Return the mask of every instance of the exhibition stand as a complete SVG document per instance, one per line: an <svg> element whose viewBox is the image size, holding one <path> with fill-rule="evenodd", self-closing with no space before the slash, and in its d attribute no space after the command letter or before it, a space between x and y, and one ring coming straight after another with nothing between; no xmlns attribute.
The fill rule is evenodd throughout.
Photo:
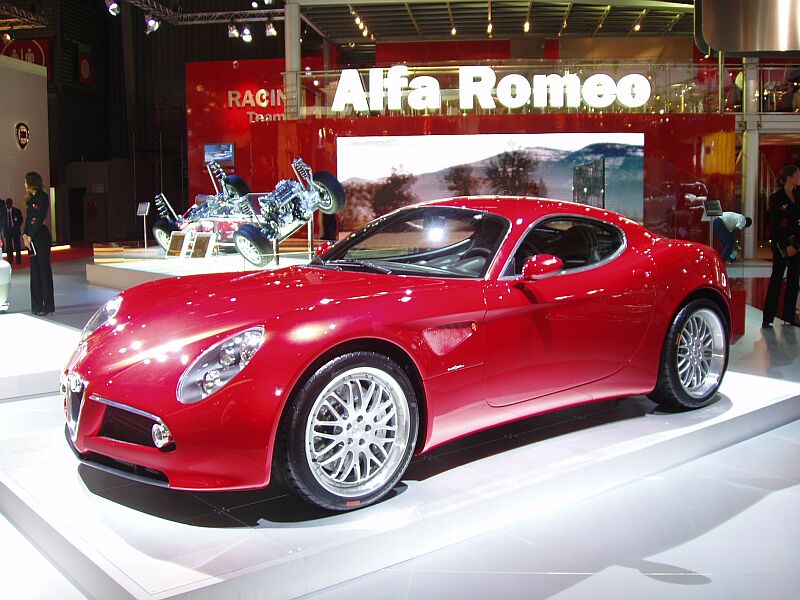
<svg viewBox="0 0 800 600"><path fill-rule="evenodd" d="M704 409L680 413L661 412L645 397L625 398L558 411L458 440L415 460L393 496L374 506L346 514L333 514L314 509L275 486L259 491L203 493L181 492L139 484L80 465L65 441L62 403L53 380L47 395L39 388L22 401L0 403L0 508L25 535L44 551L79 588L94 597L135 598L288 598L318 590L522 520L546 516L575 503L757 435L800 418L800 383L747 374L749 350L759 334L753 322L761 312L748 308L750 325L740 353L735 349L717 401ZM34 321L47 329L41 337L78 336L75 330L16 314L24 328ZM47 367L56 372L67 356L53 356Z"/></svg>

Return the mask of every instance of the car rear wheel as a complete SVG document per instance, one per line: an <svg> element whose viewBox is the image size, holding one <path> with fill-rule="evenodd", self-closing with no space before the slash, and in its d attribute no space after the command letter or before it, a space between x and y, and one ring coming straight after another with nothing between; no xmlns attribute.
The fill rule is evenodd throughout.
<svg viewBox="0 0 800 600"><path fill-rule="evenodd" d="M155 222L152 228L152 231L156 241L163 250L168 250L170 245L171 233L180 229L178 225L173 221L169 219L160 219Z"/></svg>
<svg viewBox="0 0 800 600"><path fill-rule="evenodd" d="M314 185L318 190L320 194L319 210L323 213L331 215L337 213L344 207L346 196L344 188L335 175L325 171L319 171L314 174Z"/></svg>
<svg viewBox="0 0 800 600"><path fill-rule="evenodd" d="M729 345L727 324L717 305L707 299L697 299L685 304L674 318L664 343L657 385L649 397L657 403L671 408L686 409L697 408L708 405L716 394L727 366Z"/></svg>
<svg viewBox="0 0 800 600"><path fill-rule="evenodd" d="M265 266L270 263L274 259L272 247L270 240L263 234L259 228L249 224L244 224L233 234L233 241L236 248L241 255L249 262L256 266L261 267Z"/></svg>
<svg viewBox="0 0 800 600"><path fill-rule="evenodd" d="M399 365L385 356L371 352L355 352L332 359L320 369L305 383L288 408L282 426L282 436L276 456L285 482L293 493L322 508L339 511L353 510L377 502L392 490L407 468L414 451L419 427L417 399L409 378Z"/></svg>

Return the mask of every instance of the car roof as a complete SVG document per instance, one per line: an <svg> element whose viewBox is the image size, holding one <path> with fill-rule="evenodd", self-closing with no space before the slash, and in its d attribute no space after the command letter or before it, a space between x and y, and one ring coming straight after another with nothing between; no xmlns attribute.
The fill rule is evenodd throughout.
<svg viewBox="0 0 800 600"><path fill-rule="evenodd" d="M550 214L570 214L593 217L618 223L621 219L632 225L634 222L611 211L569 201L519 196L473 196L469 197L456 197L424 202L418 206L454 206L493 213L505 217L514 222L518 219L528 222Z"/></svg>

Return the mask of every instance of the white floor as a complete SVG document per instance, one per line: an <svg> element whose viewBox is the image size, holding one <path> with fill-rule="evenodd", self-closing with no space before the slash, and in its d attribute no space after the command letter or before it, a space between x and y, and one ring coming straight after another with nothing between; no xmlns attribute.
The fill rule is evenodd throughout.
<svg viewBox="0 0 800 600"><path fill-rule="evenodd" d="M103 558L116 548L136 556L139 580L158 586L140 590L109 587L99 593L79 583L92 569L79 564L68 579L46 557L48 551L63 564L63 546L30 542L54 523L44 522L26 539L5 520L0 518L0 578L3 597L36 598L122 597L117 591L136 597L166 597L177 591L192 593L187 578L200 576L213 584L223 580L233 557L255 562L286 556L350 539L363 539L364 530L377 531L355 555L351 544L325 563L307 554L305 564L330 580L350 572L358 556L376 565L383 556L393 565L312 594L310 598L485 598L490 595L514 598L800 598L800 424L795 422L682 465L617 484L589 475L568 486L574 502L551 506L535 494L528 496L530 515L515 515L513 526L502 526L510 503L494 496L483 504L485 534L468 521L450 533L451 545L428 552L436 520L402 539L404 547L418 550L410 560L400 561L396 536L397 519L407 519L426 489L439 485L450 488L450 504L467 485L495 494L485 481L501 481L504 460L514 469L531 449L548 448L552 459L580 456L579 439L606 442L597 453L607 452L608 434L631 430L642 421L658 435L672 431L674 415L654 414L648 401L632 399L564 412L469 438L414 463L407 489L368 516L331 517L310 512L283 494L186 495L176 502L176 493L140 486L76 466L55 433L62 423L57 398L46 393L28 400L0 402L0 433L5 482L25 494L58 482L59 495L37 499L43 513L71 528L77 515L93 523L72 544L88 543ZM760 312L748 308L748 334L734 346L725 396L740 392L758 402L771 386L792 395L800 378L800 330L781 326L765 331L759 330ZM267 582L240 590L211 585L207 597L289 597L289 589L278 589ZM19 523L18 504L0 496L0 507ZM92 509L81 515L66 509L79 497ZM192 544L181 538L187 527L200 533ZM291 546L291 537L305 529L303 545ZM582 486L597 486L598 495L581 495ZM724 401L715 405L719 413L732 413ZM688 447L704 441L700 434L689 440ZM669 452L691 451L677 443ZM748 375L769 375L769 381Z"/></svg>

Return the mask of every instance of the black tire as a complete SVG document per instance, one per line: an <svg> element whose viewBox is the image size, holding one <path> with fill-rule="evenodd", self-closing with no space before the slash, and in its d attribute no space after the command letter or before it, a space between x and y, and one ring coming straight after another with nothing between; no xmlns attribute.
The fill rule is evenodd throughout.
<svg viewBox="0 0 800 600"><path fill-rule="evenodd" d="M708 405L715 397L727 367L729 352L729 329L725 318L716 304L710 300L703 298L690 301L681 308L675 316L666 336L661 354L657 384L649 398L664 407L681 410L698 408Z"/></svg>
<svg viewBox="0 0 800 600"><path fill-rule="evenodd" d="M322 213L331 215L337 213L344 207L346 199L345 191L342 185L334 175L326 171L314 172L314 185L318 190L321 197L319 205L319 209Z"/></svg>
<svg viewBox="0 0 800 600"><path fill-rule="evenodd" d="M249 262L259 267L265 266L274 260L273 249L271 241L266 237L258 227L250 224L244 224L233 234L233 241L237 251Z"/></svg>
<svg viewBox="0 0 800 600"><path fill-rule="evenodd" d="M152 228L152 232L155 239L161 248L167 251L169 248L171 233L180 230L179 226L172 220L162 218L155 222Z"/></svg>
<svg viewBox="0 0 800 600"><path fill-rule="evenodd" d="M242 197L250 193L249 185L240 177L236 175L227 175L223 183L224 187L225 196L229 198L237 198Z"/></svg>
<svg viewBox="0 0 800 600"><path fill-rule="evenodd" d="M413 386L402 368L386 356L372 352L354 352L334 358L314 373L294 396L285 410L276 447L274 469L292 493L321 508L337 511L349 511L378 502L392 490L405 472L414 452L419 428L419 411Z"/></svg>

